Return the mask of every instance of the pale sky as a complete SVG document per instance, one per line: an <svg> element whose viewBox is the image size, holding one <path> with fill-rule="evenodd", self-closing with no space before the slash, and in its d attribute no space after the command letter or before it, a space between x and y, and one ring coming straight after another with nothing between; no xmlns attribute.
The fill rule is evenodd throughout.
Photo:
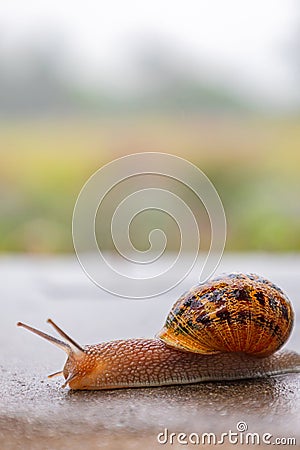
<svg viewBox="0 0 300 450"><path fill-rule="evenodd" d="M131 45L137 46L142 39L146 37L158 39L172 46L200 67L203 60L217 70L224 72L230 82L231 77L235 78L233 82L249 88L250 96L253 89L263 96L272 97L275 91L283 102L292 92L290 73L284 63L284 52L297 22L297 2L293 0L184 0L109 0L105 1L79 0L1 0L0 5L0 47L6 49L20 46L31 37L37 41L49 31L52 35L56 33L64 40L63 45L70 49L76 70L91 79L99 72L116 83L123 77L130 83L130 67L126 65Z"/></svg>

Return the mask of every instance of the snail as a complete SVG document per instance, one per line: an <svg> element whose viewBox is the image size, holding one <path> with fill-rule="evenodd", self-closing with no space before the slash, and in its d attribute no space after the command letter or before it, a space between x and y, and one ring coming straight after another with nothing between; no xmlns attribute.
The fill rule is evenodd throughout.
<svg viewBox="0 0 300 450"><path fill-rule="evenodd" d="M211 381L236 380L263 377L300 371L300 355L295 352L285 350L277 352L287 340L292 330L294 315L290 301L280 288L264 278L254 274L233 273L217 277L204 284L194 287L180 297L169 312L165 324L153 339L135 339L119 340L92 345L80 346L50 319L48 321L62 337L62 341L20 322L17 324L57 345L69 355L62 371L48 376L64 375L65 381L63 387L68 386L75 390L92 390L184 384Z"/></svg>

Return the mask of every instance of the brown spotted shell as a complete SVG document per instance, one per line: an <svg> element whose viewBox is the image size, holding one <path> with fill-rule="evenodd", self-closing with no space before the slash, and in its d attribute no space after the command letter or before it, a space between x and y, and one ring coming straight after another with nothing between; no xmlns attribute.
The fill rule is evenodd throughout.
<svg viewBox="0 0 300 450"><path fill-rule="evenodd" d="M294 315L290 301L281 289L266 279L254 274L231 273L216 278L202 285L196 286L180 297L171 310L162 329L156 336L162 340L168 345L180 349L198 353L211 354L223 352L242 352L261 357L269 356L276 351L285 343L289 336L292 328Z"/></svg>

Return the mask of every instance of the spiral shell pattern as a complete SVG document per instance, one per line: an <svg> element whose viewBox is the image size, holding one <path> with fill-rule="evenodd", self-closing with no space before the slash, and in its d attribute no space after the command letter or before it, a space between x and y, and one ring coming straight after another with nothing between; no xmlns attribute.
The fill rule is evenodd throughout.
<svg viewBox="0 0 300 450"><path fill-rule="evenodd" d="M216 278L204 284L196 286L180 297L171 310L162 329L156 336L168 345L181 349L197 353L212 354L223 352L242 352L259 357L266 357L278 350L287 341L292 329L294 316L291 304L288 298L281 289L268 280L255 274L230 273Z"/></svg>

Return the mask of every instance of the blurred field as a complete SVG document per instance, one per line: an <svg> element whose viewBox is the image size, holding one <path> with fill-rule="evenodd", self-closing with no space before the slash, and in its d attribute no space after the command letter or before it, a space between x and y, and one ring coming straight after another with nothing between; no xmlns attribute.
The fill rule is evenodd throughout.
<svg viewBox="0 0 300 450"><path fill-rule="evenodd" d="M206 173L217 188L225 208L228 224L227 250L300 251L300 120L296 118L270 118L247 116L220 116L175 114L166 116L162 115L125 116L71 119L3 121L0 125L0 147L1 155L0 178L1 195L0 248L1 252L73 252L71 232L72 211L79 191L88 177L104 164L122 155L146 151L166 152L183 157L194 163Z"/></svg>

